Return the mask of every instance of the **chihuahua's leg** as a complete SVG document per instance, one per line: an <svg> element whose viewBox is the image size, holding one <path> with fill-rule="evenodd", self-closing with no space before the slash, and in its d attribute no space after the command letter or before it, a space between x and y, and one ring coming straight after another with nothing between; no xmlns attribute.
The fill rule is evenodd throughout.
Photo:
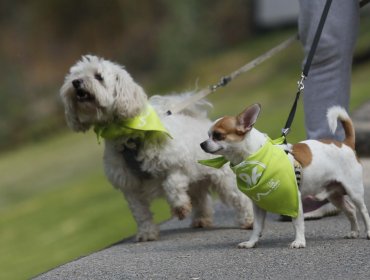
<svg viewBox="0 0 370 280"><path fill-rule="evenodd" d="M184 174L180 171L174 171L168 175L163 182L163 187L168 201L170 205L175 216L176 216L181 220L185 218L190 213L192 208L190 198L187 193L189 186L189 178Z"/></svg>
<svg viewBox="0 0 370 280"><path fill-rule="evenodd" d="M366 236L370 241L370 219L368 210L363 200L360 202L354 201L360 212L364 221L364 222L366 229Z"/></svg>
<svg viewBox="0 0 370 280"><path fill-rule="evenodd" d="M306 246L306 240L304 232L304 218L302 204L301 198L299 196L299 202L298 217L292 219L293 224L295 232L295 237L294 241L290 244L290 248L298 249L301 248L305 248Z"/></svg>
<svg viewBox="0 0 370 280"><path fill-rule="evenodd" d="M354 200L354 202L359 210L361 214L365 225L366 231L366 236L370 241L370 219L368 210L363 200L361 201Z"/></svg>
<svg viewBox="0 0 370 280"><path fill-rule="evenodd" d="M330 195L329 200L332 203L337 207L343 210L344 213L347 217L350 222L350 226L351 228L350 233L345 237L348 238L358 238L359 236L359 227L356 215L356 209L352 202L350 200L348 196L344 195L340 192L335 192Z"/></svg>
<svg viewBox="0 0 370 280"><path fill-rule="evenodd" d="M252 235L248 241L244 242L238 244L238 248L251 248L255 247L259 239L262 235L262 231L263 231L266 214L266 211L260 208L256 205L253 202L254 218L254 222Z"/></svg>
<svg viewBox="0 0 370 280"><path fill-rule="evenodd" d="M353 195L351 198L354 203L360 212L364 222L366 230L367 239L370 239L370 220L369 213L364 201L363 196L364 195Z"/></svg>
<svg viewBox="0 0 370 280"><path fill-rule="evenodd" d="M293 218L292 220L295 231L295 240L290 244L290 248L305 248L306 246L305 234L304 223L304 218L302 204L301 199L299 194L299 200L298 198L299 204L299 212L297 218Z"/></svg>

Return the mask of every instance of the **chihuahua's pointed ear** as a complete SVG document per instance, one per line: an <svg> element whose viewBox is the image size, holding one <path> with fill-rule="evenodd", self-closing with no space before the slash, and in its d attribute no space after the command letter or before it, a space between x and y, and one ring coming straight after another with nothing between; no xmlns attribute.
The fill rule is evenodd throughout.
<svg viewBox="0 0 370 280"><path fill-rule="evenodd" d="M251 130L256 122L261 109L261 105L259 104L253 104L247 108L241 113L237 116L237 125L238 125L237 129L240 134L244 134Z"/></svg>

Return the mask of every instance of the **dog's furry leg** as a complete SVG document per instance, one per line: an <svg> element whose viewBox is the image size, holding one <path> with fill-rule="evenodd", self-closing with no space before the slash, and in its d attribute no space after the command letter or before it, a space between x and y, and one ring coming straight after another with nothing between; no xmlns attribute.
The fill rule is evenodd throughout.
<svg viewBox="0 0 370 280"><path fill-rule="evenodd" d="M152 213L150 211L150 204L147 199L136 192L124 190L124 195L127 201L138 227L138 231L136 235L136 241L140 242L157 240L159 237L159 229L157 225L153 223L152 217Z"/></svg>
<svg viewBox="0 0 370 280"><path fill-rule="evenodd" d="M176 216L181 220L185 218L191 211L192 206L189 197L187 193L189 186L189 177L180 171L173 171L172 173L168 174L167 178L163 182L163 187L169 203L175 216Z"/></svg>
<svg viewBox="0 0 370 280"><path fill-rule="evenodd" d="M290 244L290 248L297 248L295 249L301 248L305 248L306 246L305 234L304 221L304 217L302 204L300 194L298 199L299 203L299 210L298 217L292 219L293 224L295 231L295 240Z"/></svg>
<svg viewBox="0 0 370 280"><path fill-rule="evenodd" d="M128 205L137 224L138 230L136 237L136 241L148 241L157 240L159 236L159 227L152 222L152 214L150 210L149 196L142 189L146 187L141 185L144 183L130 171L122 157L122 153L118 152L115 143L106 140L104 155L104 163L105 173L107 177L112 184L116 188L122 191L128 203Z"/></svg>
<svg viewBox="0 0 370 280"><path fill-rule="evenodd" d="M189 192L191 199L193 210L193 214L192 227L199 228L208 228L212 226L212 218L213 214L212 201L211 195L210 197L208 188L204 186L210 183L206 181L202 181L197 184L191 185Z"/></svg>
<svg viewBox="0 0 370 280"><path fill-rule="evenodd" d="M254 216L254 222L252 234L249 240L238 244L238 248L252 248L256 246L259 239L262 235L262 233L264 226L266 214L266 211L258 207L257 205L253 204Z"/></svg>
<svg viewBox="0 0 370 280"><path fill-rule="evenodd" d="M221 200L226 204L233 206L237 210L238 218L238 222L241 228L246 229L253 229L253 219L254 221L253 212L253 208L251 200L236 187L235 176L227 175L218 177L216 177L212 180L216 188Z"/></svg>

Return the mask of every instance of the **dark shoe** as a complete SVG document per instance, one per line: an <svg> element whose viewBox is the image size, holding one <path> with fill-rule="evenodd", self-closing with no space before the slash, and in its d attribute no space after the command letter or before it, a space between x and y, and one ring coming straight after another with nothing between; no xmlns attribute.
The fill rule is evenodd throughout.
<svg viewBox="0 0 370 280"><path fill-rule="evenodd" d="M306 196L302 201L303 210L304 214L304 219L306 220L315 219L319 219L323 217L337 215L340 211L340 210L327 200L320 201L316 200L311 196Z"/></svg>
<svg viewBox="0 0 370 280"><path fill-rule="evenodd" d="M340 210L327 200L319 201L315 199L311 196L307 196L302 200L302 204L304 215L304 219L307 220L319 219L323 217L337 215L340 211ZM290 216L280 215L279 220L284 222L293 220Z"/></svg>

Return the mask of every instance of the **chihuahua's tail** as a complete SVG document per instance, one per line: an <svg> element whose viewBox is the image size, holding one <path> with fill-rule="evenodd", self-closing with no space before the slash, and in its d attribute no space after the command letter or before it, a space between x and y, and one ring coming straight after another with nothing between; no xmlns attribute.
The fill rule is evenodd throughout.
<svg viewBox="0 0 370 280"><path fill-rule="evenodd" d="M327 114L328 123L332 133L335 133L337 127L337 123L338 119L341 122L345 132L345 138L344 143L353 149L355 149L355 132L353 124L351 119L345 109L339 106L334 106L330 108L329 107Z"/></svg>

